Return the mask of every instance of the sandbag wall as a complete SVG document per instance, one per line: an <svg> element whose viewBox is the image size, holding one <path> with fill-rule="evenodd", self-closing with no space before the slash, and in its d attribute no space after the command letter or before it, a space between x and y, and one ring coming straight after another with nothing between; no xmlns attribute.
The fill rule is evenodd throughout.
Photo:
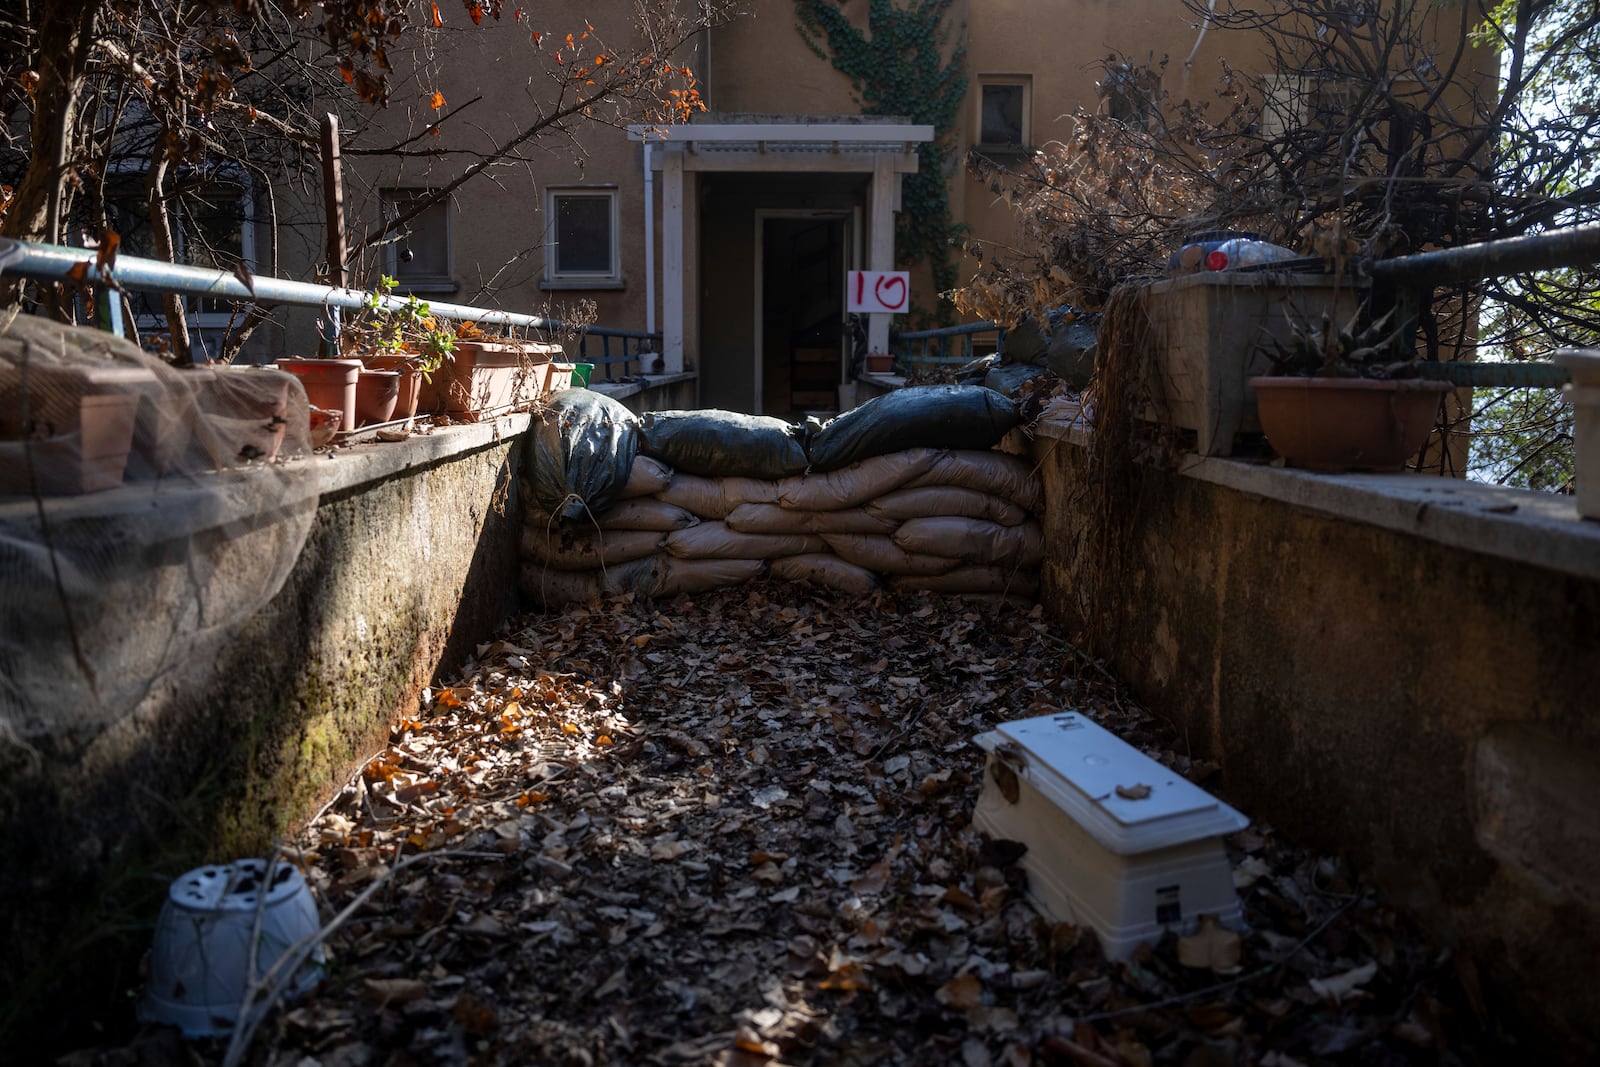
<svg viewBox="0 0 1600 1067"><path fill-rule="evenodd" d="M846 595L864 595L881 588L1032 600L1043 541L1033 514L1041 504L1042 483L1022 459L989 449L1017 420L1009 400L986 389L903 390L899 406L867 404L820 427L804 428L775 420L723 412L657 412L636 423L625 409L582 391L561 397L536 435L522 542L521 589L536 604L549 607L627 591L652 597L701 592L764 576L817 583Z"/></svg>

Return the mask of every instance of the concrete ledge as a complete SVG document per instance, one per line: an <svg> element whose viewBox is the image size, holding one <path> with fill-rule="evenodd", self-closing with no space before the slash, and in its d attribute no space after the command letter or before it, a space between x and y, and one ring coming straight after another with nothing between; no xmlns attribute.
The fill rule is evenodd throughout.
<svg viewBox="0 0 1600 1067"><path fill-rule="evenodd" d="M694 371L673 374L649 375L644 376L644 381L614 382L601 381L591 383L590 388L618 400L638 395L644 392L663 389L676 384L696 380L698 376Z"/></svg>
<svg viewBox="0 0 1600 1067"><path fill-rule="evenodd" d="M589 388L621 402L636 413L652 410L666 410L692 408L696 402L698 375L694 370L676 373L644 376L644 381L618 382L593 382Z"/></svg>
<svg viewBox="0 0 1600 1067"><path fill-rule="evenodd" d="M1583 852L1594 844L1594 782L1600 781L1600 724L1594 692L1600 653L1600 524L1579 519L1571 501L1535 493L1417 475L1324 475L1226 459L1189 459L1177 471L1135 463L1118 514L1099 512L1106 484L1089 471L1081 426L1043 426L1031 442L1048 498L1041 518L1048 548L1041 599L1188 741L1192 753L1222 767L1221 793L1242 810L1318 846L1348 854L1444 945L1461 955L1468 980L1484 983L1488 1015L1524 1040L1531 1062L1588 1062L1600 1041L1600 995L1591 975L1600 947L1600 866Z"/></svg>
<svg viewBox="0 0 1600 1067"><path fill-rule="evenodd" d="M1177 468L1182 476L1321 514L1424 538L1448 546L1600 581L1600 522L1583 519L1578 513L1575 498L1463 480L1413 474L1329 474L1290 468L1275 464L1189 454ZM1037 437L1088 447L1088 429L1080 422L1042 421L1035 429Z"/></svg>

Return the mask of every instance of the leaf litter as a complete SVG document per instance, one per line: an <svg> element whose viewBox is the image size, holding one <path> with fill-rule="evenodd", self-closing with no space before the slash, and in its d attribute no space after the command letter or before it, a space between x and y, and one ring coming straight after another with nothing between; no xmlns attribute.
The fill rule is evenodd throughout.
<svg viewBox="0 0 1600 1067"><path fill-rule="evenodd" d="M1002 720L1078 709L1188 778L1214 786L1215 765L1194 759L1099 666L1078 654L1041 612L928 597L842 602L788 583L761 584L654 604L625 598L516 620L407 720L291 849L331 916L380 878L390 881L328 939L329 971L308 998L281 1008L257 1037L249 1062L276 1065L387 1063L841 1065L1148 1065L1492 1062L1491 1023L1472 1012L1470 972L1418 936L1336 859L1295 846L1260 823L1227 839L1248 928L1237 933L1210 922L1109 964L1089 930L1045 921L1024 899L1019 844L985 839L969 826L984 764L971 738ZM399 858L435 855L389 875Z"/></svg>

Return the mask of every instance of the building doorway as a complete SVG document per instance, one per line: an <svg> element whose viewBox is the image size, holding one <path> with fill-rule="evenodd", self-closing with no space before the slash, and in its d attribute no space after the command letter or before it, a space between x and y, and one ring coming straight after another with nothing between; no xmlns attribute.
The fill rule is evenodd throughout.
<svg viewBox="0 0 1600 1067"><path fill-rule="evenodd" d="M845 274L850 261L849 216L845 213L773 212L758 212L759 239L758 246L757 382L760 412L788 418L837 411L844 360L844 304Z"/></svg>

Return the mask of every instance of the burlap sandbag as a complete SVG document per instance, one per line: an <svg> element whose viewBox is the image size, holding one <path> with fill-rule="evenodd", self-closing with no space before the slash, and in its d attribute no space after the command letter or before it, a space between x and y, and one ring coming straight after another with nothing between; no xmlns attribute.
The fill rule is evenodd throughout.
<svg viewBox="0 0 1600 1067"><path fill-rule="evenodd" d="M569 525L542 526L537 524L526 524L521 539L522 556L525 561L542 564L558 570L588 570L611 566L648 556L660 550L665 539L659 531L603 531L575 528Z"/></svg>
<svg viewBox="0 0 1600 1067"><path fill-rule="evenodd" d="M849 562L880 575L934 575L943 573L962 565L958 559L909 553L899 546L888 535L853 534L823 535L823 539L836 555Z"/></svg>
<svg viewBox="0 0 1600 1067"><path fill-rule="evenodd" d="M661 556L651 556L599 570L571 571L558 570L538 563L525 562L520 569L519 586L522 593L533 605L547 610L569 604L631 592L640 595L651 595L660 579Z"/></svg>
<svg viewBox="0 0 1600 1067"><path fill-rule="evenodd" d="M792 581L808 581L835 592L851 596L866 596L878 588L878 579L871 571L848 562L835 555L826 552L786 557L772 561L769 571L772 577Z"/></svg>
<svg viewBox="0 0 1600 1067"><path fill-rule="evenodd" d="M889 579L890 587L899 590L912 590L948 594L986 593L1021 596L1031 596L1037 591L1037 572L1025 569L968 565L937 575L895 576Z"/></svg>
<svg viewBox="0 0 1600 1067"><path fill-rule="evenodd" d="M660 573L653 591L654 596L701 593L738 584L762 576L769 566L764 559L680 559L667 556L662 558Z"/></svg>
<svg viewBox="0 0 1600 1067"><path fill-rule="evenodd" d="M899 524L895 521L871 515L866 509L853 508L836 511L795 511L773 504L750 503L741 505L728 514L725 521L730 529L745 533L759 534L892 533Z"/></svg>
<svg viewBox="0 0 1600 1067"><path fill-rule="evenodd" d="M871 516L896 524L912 519L943 516L956 516L987 520L1009 526L1021 524L1027 519L1027 512L1009 500L983 491L947 485L935 485L897 490L866 504L865 511Z"/></svg>
<svg viewBox="0 0 1600 1067"><path fill-rule="evenodd" d="M957 486L998 495L1010 500L1030 512L1038 511L1043 501L1043 484L1029 463L1016 457L996 451L950 451L940 456L932 469L905 482L906 489L930 486Z"/></svg>
<svg viewBox="0 0 1600 1067"><path fill-rule="evenodd" d="M641 497L622 501L595 518L602 530L638 530L667 532L693 526L700 522L699 517L687 510L651 497Z"/></svg>
<svg viewBox="0 0 1600 1067"><path fill-rule="evenodd" d="M944 453L941 449L917 448L870 458L824 474L812 474L784 479L776 483L778 487L777 503L786 508L799 511L831 511L857 507L929 473Z"/></svg>
<svg viewBox="0 0 1600 1067"><path fill-rule="evenodd" d="M742 477L710 478L675 473L666 489L657 494L658 499L685 509L704 519L722 519L743 503L775 503L778 496L778 487L784 483Z"/></svg>
<svg viewBox="0 0 1600 1067"><path fill-rule="evenodd" d="M665 549L679 559L747 559L764 560L793 555L826 551L827 546L821 538L813 535L756 534L742 533L730 529L722 521L707 521L688 528L675 531L666 537Z"/></svg>
<svg viewBox="0 0 1600 1067"><path fill-rule="evenodd" d="M908 519L893 535L894 543L909 552L955 557L966 562L985 565L1037 567L1043 555L1042 531L1036 522L1007 526L985 520L953 516Z"/></svg>
<svg viewBox="0 0 1600 1067"><path fill-rule="evenodd" d="M530 501L524 506L524 524L530 527L554 530L559 528L580 532L591 531L597 527L603 530L644 530L664 533L696 524L701 519L686 510L649 497L642 497L620 502L601 514L569 521L556 519Z"/></svg>
<svg viewBox="0 0 1600 1067"><path fill-rule="evenodd" d="M622 490L619 498L624 500L644 496L654 495L666 489L673 477L673 470L656 458L645 456L636 456L630 470L629 477Z"/></svg>

